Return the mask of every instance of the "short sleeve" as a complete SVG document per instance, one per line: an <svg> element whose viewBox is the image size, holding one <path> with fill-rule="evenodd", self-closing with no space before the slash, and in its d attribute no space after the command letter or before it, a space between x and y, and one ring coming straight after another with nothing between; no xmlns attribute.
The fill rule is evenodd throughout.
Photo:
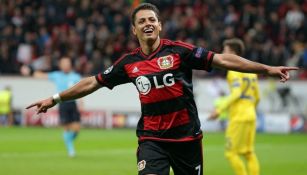
<svg viewBox="0 0 307 175"><path fill-rule="evenodd" d="M103 72L100 73L95 76L96 79L101 85L110 89L112 89L116 86L122 84L129 83L130 81L130 80L125 71L124 66L124 62L122 58L121 57L119 61L115 63Z"/></svg>
<svg viewBox="0 0 307 175"><path fill-rule="evenodd" d="M192 45L182 42L176 42L176 45L181 47L178 47L177 52L179 52L180 56L182 60L185 64L186 65L192 69L202 70L211 71L212 67L211 67L213 56L214 58L214 52L208 51L207 49L200 47L196 47Z"/></svg>

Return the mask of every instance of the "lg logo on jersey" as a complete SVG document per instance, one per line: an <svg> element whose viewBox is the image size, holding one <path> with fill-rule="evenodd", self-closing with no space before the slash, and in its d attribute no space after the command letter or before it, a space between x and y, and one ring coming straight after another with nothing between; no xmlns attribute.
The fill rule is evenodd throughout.
<svg viewBox="0 0 307 175"><path fill-rule="evenodd" d="M168 73L164 75L163 75L161 84L157 77L158 76L154 76L152 77L154 85L156 89L164 88L166 86L173 86L175 84L175 80L173 75L172 73ZM151 89L152 86L150 81L149 78L148 78L144 76L140 76L136 78L136 84L137 88L142 95L145 95L149 93Z"/></svg>

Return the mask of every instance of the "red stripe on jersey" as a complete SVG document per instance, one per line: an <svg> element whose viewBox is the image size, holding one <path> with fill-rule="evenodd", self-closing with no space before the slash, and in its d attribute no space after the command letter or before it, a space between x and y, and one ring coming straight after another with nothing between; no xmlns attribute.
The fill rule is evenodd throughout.
<svg viewBox="0 0 307 175"><path fill-rule="evenodd" d="M207 62L209 63L210 60L213 53L210 51L209 50L207 57Z"/></svg>
<svg viewBox="0 0 307 175"><path fill-rule="evenodd" d="M178 68L179 68L180 64L181 60L180 62L179 54L172 54L161 57L155 58L150 60L146 60L132 63L131 64L127 64L125 65L125 69L127 73L130 78L146 75L154 73L157 73L166 70L174 70ZM172 57L168 60L166 61L169 61L169 64L167 63L164 68L163 65L163 61L162 63L164 57L168 57L168 56Z"/></svg>
<svg viewBox="0 0 307 175"><path fill-rule="evenodd" d="M183 95L183 86L181 82L177 82L172 86L158 85L162 87L160 88L156 88L155 85L150 85L152 86L150 91L148 94L144 95L140 93L140 100L142 104L154 103L155 102L163 101L176 98L177 97L179 97Z"/></svg>
<svg viewBox="0 0 307 175"><path fill-rule="evenodd" d="M97 77L99 81L99 82L103 83L103 79L102 74L98 74Z"/></svg>
<svg viewBox="0 0 307 175"><path fill-rule="evenodd" d="M190 136L182 138L176 139L159 138L155 137L145 136L141 136L139 137L139 141L150 140L158 141L173 142L185 142L197 140L202 139L203 135L201 134L195 137L191 136Z"/></svg>
<svg viewBox="0 0 307 175"><path fill-rule="evenodd" d="M205 61L206 70L208 70L209 66L208 68L210 61L211 57L213 53L210 51L209 50L207 57Z"/></svg>
<svg viewBox="0 0 307 175"><path fill-rule="evenodd" d="M144 116L143 121L144 119L144 130L152 130L156 131L161 130L167 130L175 127L178 126L186 124L190 121L187 109L184 109L179 111L163 115L155 116Z"/></svg>

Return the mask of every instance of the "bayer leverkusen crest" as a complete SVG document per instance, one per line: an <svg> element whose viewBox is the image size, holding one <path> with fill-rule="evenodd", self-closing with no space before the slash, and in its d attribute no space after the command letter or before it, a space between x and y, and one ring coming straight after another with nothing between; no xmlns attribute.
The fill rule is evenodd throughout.
<svg viewBox="0 0 307 175"><path fill-rule="evenodd" d="M166 56L158 58L157 62L161 70L162 69L167 69L173 67L173 61L174 63L173 56L169 55Z"/></svg>

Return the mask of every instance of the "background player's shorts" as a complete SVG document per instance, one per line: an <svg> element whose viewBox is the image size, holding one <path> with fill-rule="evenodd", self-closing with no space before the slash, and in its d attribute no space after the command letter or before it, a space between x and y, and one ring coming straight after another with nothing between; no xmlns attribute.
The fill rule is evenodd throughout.
<svg viewBox="0 0 307 175"><path fill-rule="evenodd" d="M60 103L59 108L60 120L61 124L66 124L74 122L79 122L80 120L80 114L78 110L77 105L75 101L71 101L73 102L68 102Z"/></svg>
<svg viewBox="0 0 307 175"><path fill-rule="evenodd" d="M165 175L169 175L170 170L170 166L171 166L175 174L182 175L202 175L203 170L202 143L200 139L195 141L185 142L165 142L149 141L145 141L139 142L139 146L138 148L137 155L138 167L139 175L152 174Z"/></svg>
<svg viewBox="0 0 307 175"><path fill-rule="evenodd" d="M253 152L254 150L254 144L256 129L256 122L254 121L247 121L243 122L230 122L227 128L226 133L226 151L231 151L242 154L249 152Z"/></svg>

